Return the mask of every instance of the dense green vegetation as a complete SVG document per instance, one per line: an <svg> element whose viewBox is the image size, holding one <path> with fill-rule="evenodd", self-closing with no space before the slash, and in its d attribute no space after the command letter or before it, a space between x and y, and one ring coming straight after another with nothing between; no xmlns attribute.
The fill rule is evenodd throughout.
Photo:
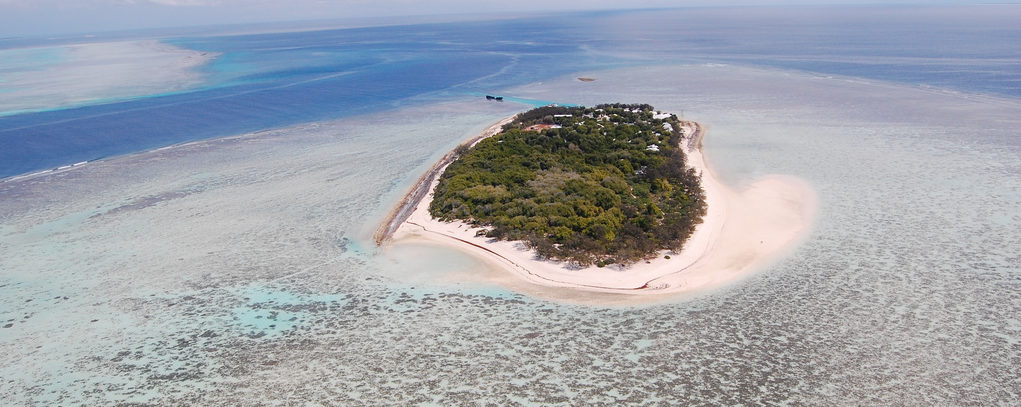
<svg viewBox="0 0 1021 407"><path fill-rule="evenodd" d="M432 216L444 220L460 219L485 228L487 236L499 239L522 240L543 257L574 262L584 265L632 262L654 256L659 250L680 248L704 215L706 207L698 173L685 167L686 156L678 145L681 140L677 116L657 115L651 106L613 104L592 108L547 106L523 113L499 134L482 141L470 149L459 148L459 157L442 174L429 210Z"/></svg>

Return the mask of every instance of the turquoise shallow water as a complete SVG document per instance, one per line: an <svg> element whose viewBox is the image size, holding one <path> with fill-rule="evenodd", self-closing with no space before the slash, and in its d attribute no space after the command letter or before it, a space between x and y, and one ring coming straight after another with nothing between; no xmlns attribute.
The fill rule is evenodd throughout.
<svg viewBox="0 0 1021 407"><path fill-rule="evenodd" d="M1021 107L1015 101L933 93L915 88L713 64L585 72L600 79L589 84L567 78L506 90L535 100L557 95L588 103L612 96L645 100L708 124L707 157L728 182L739 186L765 173L793 174L809 181L821 197L818 222L807 241L787 257L748 280L707 295L639 306L572 305L554 300L557 292L531 292L492 284L504 277L459 253L428 247L373 248L368 238L377 220L419 174L450 147L517 108L509 104L447 103L198 144L96 164L55 176L5 186L3 249L4 282L2 339L4 398L18 404L135 401L157 404L287 404L312 400L328 404L650 404L674 403L917 404L1011 402L1017 398L1019 275L1015 247L1021 245L1017 147L997 140L1010 140ZM587 298L619 304L618 297Z"/></svg>
<svg viewBox="0 0 1021 407"><path fill-rule="evenodd" d="M368 236L414 180L447 151L494 122L528 106L514 103L480 103L477 96L453 94L336 120L320 120L239 137L221 138L93 163L64 172L0 183L0 376L0 398L13 405L141 404L156 405L661 405L665 404L912 405L1016 405L1021 397L1021 259L1016 248L1021 246L1021 102L1007 97L821 73L701 62L681 64L650 61L644 66L613 70L595 69L508 85L492 92L516 98L591 104L614 101L647 102L707 125L706 156L724 181L739 188L764 174L790 174L810 182L820 198L818 218L805 243L749 279L701 296L664 299L654 304L622 305L622 298L528 288L462 254L424 245L375 249ZM573 305L579 297L606 305Z"/></svg>
<svg viewBox="0 0 1021 407"><path fill-rule="evenodd" d="M584 70L709 61L771 67L830 75L844 75L940 89L1021 97L1021 51L1014 45L1021 36L1021 7L1004 5L960 7L807 7L707 8L554 14L513 19L235 35L201 34L202 30L157 30L145 35L110 34L66 40L13 38L0 39L0 94L14 95L0 101L0 139L7 148L0 149L0 179L181 143L338 118L350 117L500 90ZM576 101L554 98L547 101L571 105ZM195 59L210 59L192 67Z"/></svg>

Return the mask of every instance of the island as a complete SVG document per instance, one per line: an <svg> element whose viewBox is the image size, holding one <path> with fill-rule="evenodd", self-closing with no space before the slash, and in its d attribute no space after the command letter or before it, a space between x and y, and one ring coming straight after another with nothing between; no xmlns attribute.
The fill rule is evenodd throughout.
<svg viewBox="0 0 1021 407"><path fill-rule="evenodd" d="M655 111L650 105L606 104L592 108L550 106L537 108L521 114L503 127L500 133L470 146L462 145L456 151L457 158L443 171L428 209L432 216L443 221L462 221L478 228L477 234L501 240L521 241L541 258L572 263L577 266L627 264L656 257L660 251L679 251L707 210L697 170L686 165L686 154L680 142L684 136L684 129L676 116Z"/></svg>
<svg viewBox="0 0 1021 407"><path fill-rule="evenodd" d="M814 212L814 195L805 183L790 177L767 175L739 194L719 183L706 163L700 148L705 131L699 123L658 111L648 104L604 104L593 107L543 106L500 121L447 154L421 177L375 232L374 239L379 246L409 242L440 244L470 253L529 282L551 287L567 287L599 292L655 294L708 289L739 279L802 237Z"/></svg>

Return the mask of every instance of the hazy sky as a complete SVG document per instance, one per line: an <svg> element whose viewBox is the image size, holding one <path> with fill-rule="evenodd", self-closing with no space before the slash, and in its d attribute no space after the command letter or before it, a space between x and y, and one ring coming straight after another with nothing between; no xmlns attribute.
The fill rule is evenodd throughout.
<svg viewBox="0 0 1021 407"><path fill-rule="evenodd" d="M302 20L392 16L495 13L512 11L521 12L572 10L723 5L834 4L888 3L874 0L846 0L835 2L820 0L601 0L501 0L497 1L475 0L0 0L0 36L9 36L106 31L143 28ZM989 3L981 0L937 0L938 3ZM900 0L905 4L933 4L932 0Z"/></svg>

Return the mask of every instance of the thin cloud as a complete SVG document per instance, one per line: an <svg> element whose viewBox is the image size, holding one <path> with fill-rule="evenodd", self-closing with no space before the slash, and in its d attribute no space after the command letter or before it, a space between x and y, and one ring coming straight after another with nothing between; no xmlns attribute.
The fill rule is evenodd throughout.
<svg viewBox="0 0 1021 407"><path fill-rule="evenodd" d="M199 0L146 0L149 2L162 5L173 6L202 6L211 5L219 2L214 1Z"/></svg>

